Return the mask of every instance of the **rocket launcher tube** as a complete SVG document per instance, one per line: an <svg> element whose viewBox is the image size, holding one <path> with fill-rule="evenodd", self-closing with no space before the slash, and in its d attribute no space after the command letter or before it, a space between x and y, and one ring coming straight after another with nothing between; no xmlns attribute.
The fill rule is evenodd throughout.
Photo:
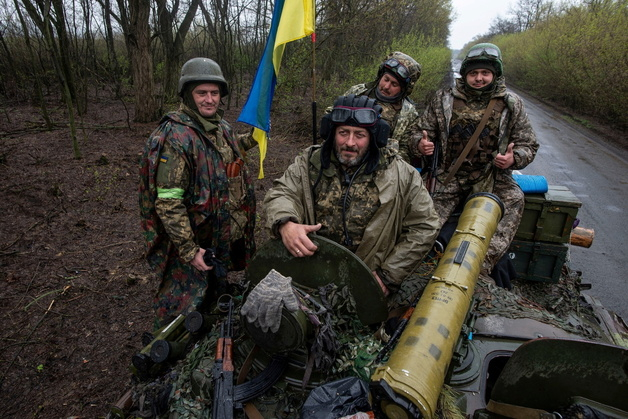
<svg viewBox="0 0 628 419"><path fill-rule="evenodd" d="M460 331L470 306L479 274L491 239L503 214L503 204L494 194L473 194L468 200L460 217L457 229L449 243L441 260L419 301L387 363L377 369L371 378L371 385L378 407L386 416L397 418L413 417L412 409L402 408L403 402L408 401L419 409L422 417L434 418L438 400ZM383 391L387 386L395 392L394 397L390 397L390 391Z"/></svg>

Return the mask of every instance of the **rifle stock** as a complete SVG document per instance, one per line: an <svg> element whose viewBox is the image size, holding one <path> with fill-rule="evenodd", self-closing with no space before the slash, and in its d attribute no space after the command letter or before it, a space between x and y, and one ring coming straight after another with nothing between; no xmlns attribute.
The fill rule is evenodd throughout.
<svg viewBox="0 0 628 419"><path fill-rule="evenodd" d="M232 354L232 350L233 326L232 322L233 306L233 300L230 300L227 318L221 325L221 330L216 349L216 357L213 370L213 378L214 390L212 408L212 418L230 419L234 418L234 368Z"/></svg>

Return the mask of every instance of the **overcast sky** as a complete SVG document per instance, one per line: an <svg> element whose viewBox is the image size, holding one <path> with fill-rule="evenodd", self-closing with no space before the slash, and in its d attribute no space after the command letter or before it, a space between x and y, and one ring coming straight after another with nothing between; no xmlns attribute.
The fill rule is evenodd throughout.
<svg viewBox="0 0 628 419"><path fill-rule="evenodd" d="M452 49L461 49L468 42L472 40L475 36L483 34L487 32L493 20L498 16L505 18L511 5L515 3L515 0L452 0L455 17L451 25L449 44Z"/></svg>

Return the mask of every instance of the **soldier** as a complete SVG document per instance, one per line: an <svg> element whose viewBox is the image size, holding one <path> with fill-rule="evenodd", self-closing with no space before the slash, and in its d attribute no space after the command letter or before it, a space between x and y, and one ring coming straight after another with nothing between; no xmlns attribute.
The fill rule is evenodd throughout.
<svg viewBox="0 0 628 419"><path fill-rule="evenodd" d="M386 296L394 294L430 249L438 231L438 217L418 172L403 161L399 155L387 145L389 127L380 115L382 107L369 97L349 95L337 99L331 112L322 117L320 132L324 141L322 145L311 146L298 156L281 178L277 179L265 197L264 204L269 226L276 237L281 238L288 251L295 257L306 257L314 254L317 248L307 235L315 232L344 246L353 252L370 268Z"/></svg>
<svg viewBox="0 0 628 419"><path fill-rule="evenodd" d="M390 136L389 143L398 147L399 153L406 162L411 162L408 148L409 136L409 128L419 116L414 103L409 97L421 74L421 67L419 63L407 54L397 51L388 55L380 65L376 79L371 82L356 85L350 88L345 94L364 95L374 99L382 108L382 118L390 125Z"/></svg>
<svg viewBox="0 0 628 419"><path fill-rule="evenodd" d="M181 100L179 110L165 115L159 126L148 139L140 165L140 194L141 224L146 242L146 256L150 265L156 270L160 283L154 302L156 328L166 323L179 313L199 308L207 296L225 289L227 271L244 269L254 251L255 199L251 178L245 163L245 151L257 144L247 136L237 140L229 123L222 118L221 99L229 93L228 85L218 64L209 58L194 58L183 64L178 89Z"/></svg>
<svg viewBox="0 0 628 419"><path fill-rule="evenodd" d="M434 204L439 214L441 223L445 223L459 203L473 192L491 192L501 199L505 207L505 213L490 244L483 266L482 274L490 274L500 285L502 272L493 269L510 245L522 216L524 205L524 195L511 175L513 169L522 169L532 162L538 149L536 137L524 109L523 101L516 95L506 89L501 52L497 46L489 43L479 43L470 49L461 65L460 76L453 87L438 91L418 121L412 128L411 152L419 156L431 156L437 146L441 152L438 163L437 180L437 192L433 194Z"/></svg>

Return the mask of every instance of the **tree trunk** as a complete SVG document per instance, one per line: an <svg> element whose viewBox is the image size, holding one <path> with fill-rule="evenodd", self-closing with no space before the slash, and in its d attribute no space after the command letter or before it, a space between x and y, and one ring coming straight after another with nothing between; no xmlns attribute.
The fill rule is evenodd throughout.
<svg viewBox="0 0 628 419"><path fill-rule="evenodd" d="M126 35L127 45L131 62L135 94L135 107L136 111L134 120L137 122L149 122L157 120L161 115L161 110L155 92L153 65L150 49L150 30L149 26L150 6L150 0L128 0L130 21L127 34Z"/></svg>

